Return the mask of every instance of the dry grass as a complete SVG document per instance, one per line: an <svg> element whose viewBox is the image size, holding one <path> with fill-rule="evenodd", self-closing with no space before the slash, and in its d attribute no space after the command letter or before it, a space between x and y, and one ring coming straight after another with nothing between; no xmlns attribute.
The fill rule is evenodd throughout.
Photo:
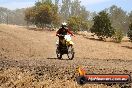
<svg viewBox="0 0 132 88"><path fill-rule="evenodd" d="M1 71L0 72L0 88L119 88L119 86L117 85L112 86L112 87L101 84L93 84L79 85L75 82L71 80L59 80L59 79L52 81L53 80L48 80L42 79L44 80L39 80L35 79L35 75L33 75L27 71L25 69L25 71L18 68L8 68L7 70Z"/></svg>
<svg viewBox="0 0 132 88"><path fill-rule="evenodd" d="M14 26L0 25L0 41L1 41L0 45L4 52L1 53L5 53L2 55L4 55L11 58L20 58L39 57L44 57L46 58L51 57L55 57L55 43L57 39L56 35L55 37L55 32L51 32L45 31L44 32L38 31L28 30L24 28L16 26ZM95 40L90 37L90 33L89 35L86 39L82 36L77 36L74 38L73 36L73 40L75 43L75 49L76 53L75 57L80 58L91 58L108 59L117 59L128 60L132 60L132 49L131 51L132 44L129 42L123 42L120 44L115 43L111 42L106 42Z"/></svg>
<svg viewBox="0 0 132 88"><path fill-rule="evenodd" d="M76 52L74 60L70 61L62 60L63 61L55 60L56 57L55 50L56 49L55 44L57 38L54 31L51 32L47 31L38 31L28 30L22 27L16 26L0 24L0 59L9 59L12 61L14 60L21 61L25 62L20 64L21 65L24 66L24 64L31 66L36 66L34 65L43 66L47 62L46 66L50 66L54 64L58 65L60 71L61 68L64 72L65 73L60 76L64 76L67 69L70 69L68 74L73 73L71 69L75 66L85 65L84 64L89 66L90 72L103 72L116 73L116 71L121 72L120 70L130 72L132 71L131 66L132 68L131 60L132 62L132 51L131 49L132 45L130 42L126 41L121 43L122 44L118 44L111 42L105 42L96 40L91 38L90 34L86 37L78 35L72 39L75 43L74 48L75 46L75 52ZM40 80L38 77L37 79L35 74L31 71L28 69L22 69L18 67L19 65L18 63L10 62L10 61L7 63L13 63L13 65L18 65L14 67L9 66L12 65L6 66L7 62L2 62L2 60L0 62L0 67L4 69L2 70L1 68L0 73L0 88L119 88L118 84L111 87L106 85L100 84L88 84L81 86L77 84L73 80L55 79L54 81L49 79L45 79L45 77L48 73L43 75ZM55 72L59 72L58 69L53 69L53 67L50 67L51 73L57 71ZM3 68L1 64L3 64L8 68ZM113 59L113 61L107 61L105 60L110 60ZM63 65L68 68L61 67ZM90 65L93 66L91 69ZM48 60L47 58L52 58ZM30 60L28 61L26 63L26 60ZM104 69L101 68L104 67ZM127 61L125 62L122 61ZM51 75L54 76L56 75Z"/></svg>
<svg viewBox="0 0 132 88"><path fill-rule="evenodd" d="M128 60L132 60L132 49L131 51L132 47L132 43L128 41L128 38L124 37L123 41L121 41L123 42L118 44L118 43L111 42L111 40L107 39L109 40L103 41L99 41L97 37L96 36L94 37L90 36L93 34L85 32L82 33L82 32L78 34L83 35L81 36L77 36L77 38L75 38L75 42L77 43L75 43L77 47L76 48L77 54L79 58L83 57L88 58L92 58L107 59L117 59Z"/></svg>

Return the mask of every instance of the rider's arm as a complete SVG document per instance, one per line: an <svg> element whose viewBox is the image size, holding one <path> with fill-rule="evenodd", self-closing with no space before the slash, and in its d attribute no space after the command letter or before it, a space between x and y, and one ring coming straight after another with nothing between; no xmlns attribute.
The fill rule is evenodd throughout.
<svg viewBox="0 0 132 88"><path fill-rule="evenodd" d="M75 35L68 29L67 28L67 32L73 36Z"/></svg>
<svg viewBox="0 0 132 88"><path fill-rule="evenodd" d="M56 33L56 36L59 36L60 32L60 28Z"/></svg>

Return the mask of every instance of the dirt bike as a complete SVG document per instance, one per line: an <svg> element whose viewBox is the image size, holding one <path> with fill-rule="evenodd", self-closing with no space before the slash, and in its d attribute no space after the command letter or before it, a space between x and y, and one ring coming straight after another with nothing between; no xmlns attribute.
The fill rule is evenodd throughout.
<svg viewBox="0 0 132 88"><path fill-rule="evenodd" d="M74 53L75 54L73 46L74 43L71 41L71 35L60 35L58 36L63 36L64 37L64 41L63 44L59 45L59 42L56 42L57 47L56 50L57 58L60 59L62 58L62 55L67 54L68 57L71 61L74 57Z"/></svg>

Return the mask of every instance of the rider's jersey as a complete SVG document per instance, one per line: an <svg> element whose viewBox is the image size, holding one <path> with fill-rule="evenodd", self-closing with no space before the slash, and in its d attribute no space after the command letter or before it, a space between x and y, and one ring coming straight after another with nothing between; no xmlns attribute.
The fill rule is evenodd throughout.
<svg viewBox="0 0 132 88"><path fill-rule="evenodd" d="M57 34L68 35L66 34L71 34L73 37L73 33L70 31L68 30L70 29L61 28L57 31L56 35L57 37Z"/></svg>

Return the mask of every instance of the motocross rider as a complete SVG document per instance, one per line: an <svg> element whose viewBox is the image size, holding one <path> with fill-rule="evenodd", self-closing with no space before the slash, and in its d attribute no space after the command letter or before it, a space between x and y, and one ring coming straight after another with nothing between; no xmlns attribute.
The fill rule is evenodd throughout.
<svg viewBox="0 0 132 88"><path fill-rule="evenodd" d="M59 38L59 46L63 45L64 43L64 36L60 36L63 35L71 34L73 37L74 35L69 29L67 25L68 24L64 22L64 23L61 24L61 28L57 31L56 36L60 37Z"/></svg>

